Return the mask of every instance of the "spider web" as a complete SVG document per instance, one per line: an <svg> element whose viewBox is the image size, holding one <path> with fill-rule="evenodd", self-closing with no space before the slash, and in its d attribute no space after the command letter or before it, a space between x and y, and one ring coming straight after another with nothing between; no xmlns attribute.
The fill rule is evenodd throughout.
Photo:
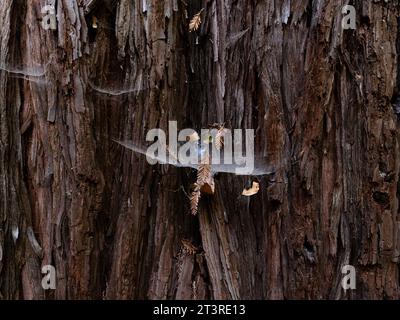
<svg viewBox="0 0 400 320"><path fill-rule="evenodd" d="M237 175L245 175L260 176L272 174L276 171L272 166L266 164L266 159L256 156L254 160L254 168L244 172L238 173L238 169L244 169L244 167L236 164L227 164L223 163L217 164L211 164L212 172L213 174L220 173L231 173ZM180 163L178 159L173 155L167 152L166 157L156 156L147 154L147 148L137 145L131 141L120 141L114 140L115 142L128 149L138 154L145 155L151 159L156 160L161 164L168 164L177 167L190 168L198 170L200 165L194 164L184 164ZM224 159L223 154L221 154L221 160Z"/></svg>

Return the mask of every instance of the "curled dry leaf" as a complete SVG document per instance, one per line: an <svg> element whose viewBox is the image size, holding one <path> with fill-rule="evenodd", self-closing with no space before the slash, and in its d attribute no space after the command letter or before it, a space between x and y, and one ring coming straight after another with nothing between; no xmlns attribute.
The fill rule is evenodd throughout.
<svg viewBox="0 0 400 320"><path fill-rule="evenodd" d="M253 186L249 189L244 189L242 193L243 196L247 196L247 197L257 194L259 191L259 183L257 182L253 182L252 185Z"/></svg>
<svg viewBox="0 0 400 320"><path fill-rule="evenodd" d="M202 13L204 9L201 9L198 13L194 15L189 24L189 32L196 31L200 26L202 21L201 20L201 13Z"/></svg>

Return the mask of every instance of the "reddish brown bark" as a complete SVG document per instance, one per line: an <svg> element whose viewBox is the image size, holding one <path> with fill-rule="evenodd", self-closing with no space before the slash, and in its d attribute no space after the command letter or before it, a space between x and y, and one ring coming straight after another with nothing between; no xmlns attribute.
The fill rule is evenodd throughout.
<svg viewBox="0 0 400 320"><path fill-rule="evenodd" d="M0 298L115 299L222 299L399 298L399 249L400 241L398 216L399 148L399 124L393 106L399 94L398 67L398 1L353 1L357 14L357 30L341 30L342 7L350 1L276 0L272 1L228 0L180 1L176 0L56 1L58 19L56 32L41 28L41 9L45 1L0 1ZM252 128L256 130L257 153L277 172L260 179L261 192L250 198L239 196L251 178L220 173L216 178L216 195L201 197L198 216L191 216L187 193L196 174L190 170L148 165L145 159L116 144L112 139L130 139L143 144L148 130L157 127L166 129L170 120L177 120L180 127L204 128L213 123L224 123L227 128ZM344 292L340 286L342 265L353 264L357 272L357 289ZM41 265L54 265L57 272L57 289L44 291L41 286ZM200 30L188 33L189 19L203 8ZM31 73L22 80L16 69Z"/></svg>

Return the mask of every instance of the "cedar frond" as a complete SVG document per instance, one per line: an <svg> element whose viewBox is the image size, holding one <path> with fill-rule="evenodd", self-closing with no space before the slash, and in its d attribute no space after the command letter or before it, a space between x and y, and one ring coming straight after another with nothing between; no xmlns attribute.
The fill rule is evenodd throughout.
<svg viewBox="0 0 400 320"><path fill-rule="evenodd" d="M199 166L197 174L197 180L195 184L195 187L193 191L190 196L191 214L196 215L198 211L198 206L200 199L202 191L212 194L214 193L214 182L212 174L210 161L209 156L205 156L201 161L201 163Z"/></svg>
<svg viewBox="0 0 400 320"><path fill-rule="evenodd" d="M219 127L217 133L215 137L215 146L217 150L221 150L224 144L224 135L226 132L226 130L224 126L220 126L222 127Z"/></svg>
<svg viewBox="0 0 400 320"><path fill-rule="evenodd" d="M195 255L199 250L199 248L195 246L192 242L186 239L182 239L181 241L182 245L182 249L183 253L187 254L188 255Z"/></svg>
<svg viewBox="0 0 400 320"><path fill-rule="evenodd" d="M208 155L205 159L204 158L199 166L199 168L197 174L197 184L201 189L201 186L205 184L210 182L212 178L211 167L211 166Z"/></svg>
<svg viewBox="0 0 400 320"><path fill-rule="evenodd" d="M198 13L194 15L189 24L189 32L196 31L200 26L202 21L201 18L201 13L202 13L204 9L201 9Z"/></svg>
<svg viewBox="0 0 400 320"><path fill-rule="evenodd" d="M197 284L196 280L193 280L192 283L192 296L193 300L197 300Z"/></svg>
<svg viewBox="0 0 400 320"><path fill-rule="evenodd" d="M198 169L197 176L197 186L198 184L202 193L210 194L214 194L215 190L215 185L212 173L212 165L211 167L209 156L206 156L201 162Z"/></svg>
<svg viewBox="0 0 400 320"><path fill-rule="evenodd" d="M212 131L214 136L214 133L216 131L215 137L214 137L213 142L217 150L221 150L221 149L224 145L224 136L228 131L225 127L225 123L215 123L209 126L213 131Z"/></svg>
<svg viewBox="0 0 400 320"><path fill-rule="evenodd" d="M200 186L196 184L195 183L195 188L192 192L190 196L190 207L192 215L197 215L199 202L200 200L201 195Z"/></svg>

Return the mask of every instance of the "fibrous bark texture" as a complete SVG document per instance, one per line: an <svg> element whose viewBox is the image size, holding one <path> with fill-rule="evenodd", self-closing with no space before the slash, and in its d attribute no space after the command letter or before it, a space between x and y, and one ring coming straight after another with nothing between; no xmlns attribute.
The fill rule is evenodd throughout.
<svg viewBox="0 0 400 320"><path fill-rule="evenodd" d="M400 83L398 56L400 49L399 5L398 1L324 0L118 0L0 0L0 298L7 299L317 299L400 299L399 258L400 251L399 186L400 163L399 144ZM256 152L275 173L259 178L260 192L252 197L240 197L243 188L251 184L252 178L222 173L215 177L215 195L202 195L196 217L191 215L188 195L196 174L192 170L148 164L145 158L119 146L113 140L132 140L143 145L148 130L155 128L167 129L169 120L178 121L179 128L205 128L214 123L224 123L226 128L248 128L256 131ZM44 30L41 23L44 16L41 10L46 4L54 4L57 15L57 29ZM354 265L356 272L356 289L344 291L341 285L343 265ZM43 290L41 267L52 264L56 271L56 290ZM342 7L349 4L356 8L356 30L342 28ZM199 30L189 32L189 21L202 10Z"/></svg>

